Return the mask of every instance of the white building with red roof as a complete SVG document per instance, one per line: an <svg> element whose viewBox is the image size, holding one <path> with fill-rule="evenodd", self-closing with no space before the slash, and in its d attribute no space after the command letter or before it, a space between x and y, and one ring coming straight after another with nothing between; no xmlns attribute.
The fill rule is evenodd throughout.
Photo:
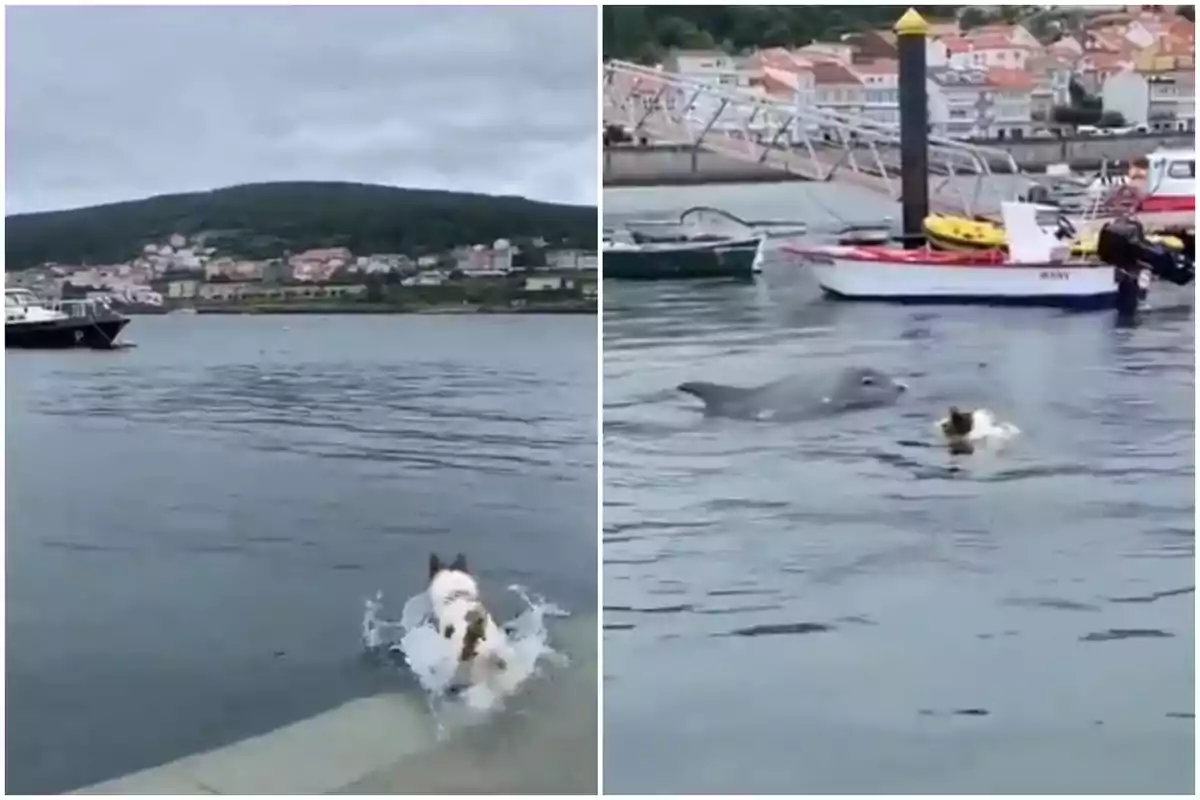
<svg viewBox="0 0 1200 800"><path fill-rule="evenodd" d="M1040 45L1034 46L1024 43L1015 43L1009 35L993 33L960 37L945 41L949 52L949 67L957 69L989 69L993 68L1024 69L1029 58L1040 53L1043 49Z"/></svg>
<svg viewBox="0 0 1200 800"><path fill-rule="evenodd" d="M944 68L929 70L927 85L930 127L932 133L945 137L962 139L970 137L989 138L993 133L995 112L992 87L984 70L957 70Z"/></svg>
<svg viewBox="0 0 1200 800"><path fill-rule="evenodd" d="M876 59L869 61L851 64L850 69L863 83L864 116L885 124L899 125L898 63L897 59Z"/></svg>
<svg viewBox="0 0 1200 800"><path fill-rule="evenodd" d="M812 70L814 79L816 105L823 109L835 112L862 116L865 110L866 98L865 86L861 78L846 65L835 61L814 61Z"/></svg>
<svg viewBox="0 0 1200 800"><path fill-rule="evenodd" d="M1023 69L996 67L987 70L987 80L992 88L993 112L993 125L990 135L1002 139L1022 139L1032 133L1033 90L1035 86L1035 80L1031 72Z"/></svg>

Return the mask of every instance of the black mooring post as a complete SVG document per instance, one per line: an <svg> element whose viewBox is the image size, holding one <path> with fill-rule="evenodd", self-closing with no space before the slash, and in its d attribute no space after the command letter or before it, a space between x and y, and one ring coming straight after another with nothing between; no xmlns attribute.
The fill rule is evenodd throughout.
<svg viewBox="0 0 1200 800"><path fill-rule="evenodd" d="M927 23L915 9L910 8L897 22L894 28L897 35L902 205L903 230L905 247L911 249L921 246L923 242L923 223L929 211L928 182L928 112L926 56Z"/></svg>

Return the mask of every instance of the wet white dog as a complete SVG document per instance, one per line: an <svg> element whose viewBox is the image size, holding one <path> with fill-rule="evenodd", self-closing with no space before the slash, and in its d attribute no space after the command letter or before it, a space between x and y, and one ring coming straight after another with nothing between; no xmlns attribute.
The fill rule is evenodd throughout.
<svg viewBox="0 0 1200 800"><path fill-rule="evenodd" d="M495 694L504 693L506 682L504 678L512 659L511 648L504 630L496 623L481 601L477 582L469 572L465 556L460 554L448 565L443 565L436 553L430 556L428 595L438 633L449 642L458 662L455 684L461 687L486 686Z"/></svg>
<svg viewBox="0 0 1200 800"><path fill-rule="evenodd" d="M971 411L962 411L955 407L950 407L948 416L938 421L936 426L946 443L951 453L961 455L970 454L981 448L1000 448L1020 434L1020 430L1013 424L1005 422L997 422L994 414L988 409L978 409Z"/></svg>

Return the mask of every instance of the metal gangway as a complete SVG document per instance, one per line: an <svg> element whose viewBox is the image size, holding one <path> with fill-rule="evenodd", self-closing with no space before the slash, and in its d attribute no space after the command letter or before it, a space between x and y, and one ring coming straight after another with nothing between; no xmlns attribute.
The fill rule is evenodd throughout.
<svg viewBox="0 0 1200 800"><path fill-rule="evenodd" d="M603 114L605 125L622 125L637 141L682 144L816 181L839 181L853 184L900 200L900 134L898 126L859 116L794 105L757 94L615 59L604 65ZM1007 150L930 135L928 153L930 210L998 218L1000 202L1011 199L1028 180Z"/></svg>

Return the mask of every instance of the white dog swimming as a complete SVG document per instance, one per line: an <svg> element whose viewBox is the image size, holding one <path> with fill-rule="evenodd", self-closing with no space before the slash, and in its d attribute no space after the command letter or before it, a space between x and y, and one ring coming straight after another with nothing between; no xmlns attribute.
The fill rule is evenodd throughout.
<svg viewBox="0 0 1200 800"><path fill-rule="evenodd" d="M1021 432L1015 425L1005 422L997 422L994 414L986 409L977 409L973 411L962 411L955 407L950 407L948 415L936 424L952 454L962 455L974 453L980 447L1001 447Z"/></svg>
<svg viewBox="0 0 1200 800"><path fill-rule="evenodd" d="M450 642L458 661L457 684L471 686L483 685L496 689L506 683L500 680L508 668L512 657L507 636L480 600L477 582L469 572L465 556L461 553L448 565L443 565L436 554L430 554L428 595L438 633Z"/></svg>

